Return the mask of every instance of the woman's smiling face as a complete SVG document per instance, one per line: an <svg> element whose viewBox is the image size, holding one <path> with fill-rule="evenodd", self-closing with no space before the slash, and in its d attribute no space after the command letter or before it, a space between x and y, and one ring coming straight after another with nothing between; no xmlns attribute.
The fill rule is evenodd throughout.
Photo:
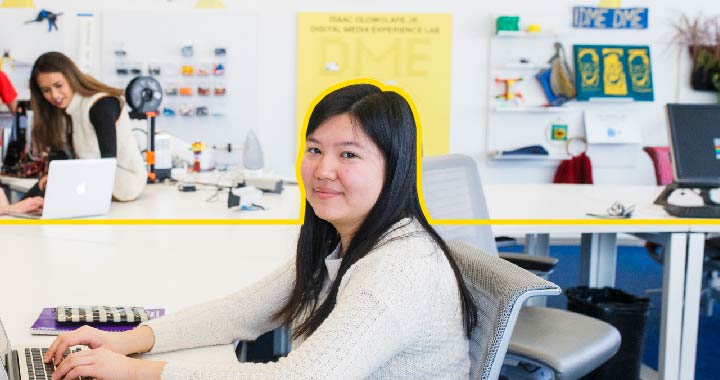
<svg viewBox="0 0 720 380"><path fill-rule="evenodd" d="M360 126L354 126L353 121L348 114L341 114L328 119L307 137L301 172L307 199L318 217L331 223L337 229L357 228L365 219L375 204L383 187L385 172L385 159L377 146L365 133Z"/></svg>
<svg viewBox="0 0 720 380"><path fill-rule="evenodd" d="M47 73L39 73L36 79L38 87L46 100L51 104L61 109L67 108L74 94L74 92L63 74L58 72L51 72Z"/></svg>

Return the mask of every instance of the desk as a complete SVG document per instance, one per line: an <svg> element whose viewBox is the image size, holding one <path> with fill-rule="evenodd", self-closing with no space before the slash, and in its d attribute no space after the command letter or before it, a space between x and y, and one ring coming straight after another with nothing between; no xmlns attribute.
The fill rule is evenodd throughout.
<svg viewBox="0 0 720 380"><path fill-rule="evenodd" d="M175 185L159 183L147 185L138 199L130 202L112 202L108 215L93 217L95 219L244 219L248 220L263 219L298 219L300 212L300 193L298 185L285 185L282 194L264 193L262 199L258 203L267 209L252 211L227 208L228 190L221 191L214 200L209 199L216 193L215 187L207 186L198 186L198 190L194 192L180 192ZM26 185L26 179L16 179L8 180L6 176L2 181L12 187Z"/></svg>
<svg viewBox="0 0 720 380"><path fill-rule="evenodd" d="M227 208L228 190L220 192L215 200L209 200L216 192L215 187L199 186L196 192L180 192L175 185L163 184L147 185L140 197L132 202L112 202L109 214L99 218L106 219L246 219L250 220L259 219L298 219L300 211L300 194L298 185L285 185L282 194L264 193L262 199L257 203L263 206L265 210L250 211Z"/></svg>
<svg viewBox="0 0 720 380"><path fill-rule="evenodd" d="M685 300L699 300L699 284L696 292L695 283L700 277L697 271L697 260L702 267L702 249L698 250L696 239L690 232L690 221L681 221L669 215L660 207L651 203L663 188L652 186L542 185L485 185L484 189L491 219L532 219L539 220L568 219L579 220L578 224L564 225L492 225L496 234L528 234L526 249L530 254L549 255L549 233L581 233L581 274L580 283L592 286L614 286L616 269L616 245L618 233L653 234L663 240L668 248L665 255L663 274L663 304L660 329L659 378L666 380L674 379L691 380L694 375L695 347L691 351L687 348L697 340L697 319L699 302L685 302ZM627 205L635 204L634 218L655 221L671 221L677 224L583 224L583 220L594 223L598 218L588 217L585 213L603 213L613 202L618 200Z"/></svg>
<svg viewBox="0 0 720 380"><path fill-rule="evenodd" d="M277 225L211 226L157 226L92 225L87 226L46 225L13 225L0 228L0 287L3 295L0 304L0 316L14 345L47 344L52 338L29 335L29 328L43 307L62 305L84 305L95 304L140 305L148 307L165 307L168 313L236 291L258 280L294 255L298 226ZM226 352L230 359L233 347L223 346L202 351L211 353Z"/></svg>

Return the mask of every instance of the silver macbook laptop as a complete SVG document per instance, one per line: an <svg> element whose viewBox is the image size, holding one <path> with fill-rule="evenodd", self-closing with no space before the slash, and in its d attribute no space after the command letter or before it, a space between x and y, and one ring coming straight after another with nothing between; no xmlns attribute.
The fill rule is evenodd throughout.
<svg viewBox="0 0 720 380"><path fill-rule="evenodd" d="M115 177L116 165L116 158L106 158L104 159L91 159L57 160L51 162L48 171L48 180L46 186L43 210L41 215L25 214L13 214L19 217L50 219L72 218L107 214L111 203Z"/></svg>
<svg viewBox="0 0 720 380"><path fill-rule="evenodd" d="M56 367L52 364L46 364L42 362L42 358L47 351L47 347L12 347L1 320L0 321L0 361L2 365L0 369L0 380L49 380ZM65 354L83 349L83 347L76 346L69 349Z"/></svg>

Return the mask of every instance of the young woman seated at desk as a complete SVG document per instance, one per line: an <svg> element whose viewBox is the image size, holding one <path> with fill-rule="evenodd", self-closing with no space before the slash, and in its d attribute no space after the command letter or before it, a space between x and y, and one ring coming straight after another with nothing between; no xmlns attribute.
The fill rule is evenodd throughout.
<svg viewBox="0 0 720 380"><path fill-rule="evenodd" d="M86 327L56 338L44 359L60 364L52 380L89 376L98 379L405 379L467 379L470 365L468 335L475 323L476 308L447 247L422 214L418 196L416 126L411 109L403 96L367 84L346 86L328 94L316 105L309 119L301 171L307 198L305 220L299 236L296 258L257 283L234 294L151 321L129 332L113 334ZM288 356L272 363L239 363L223 367L176 362L156 362L129 358L125 355L138 352L160 352L208 345L227 344L236 339L250 340L281 325L292 325L293 349ZM89 345L93 349L70 355L60 362L65 348L77 344Z"/></svg>

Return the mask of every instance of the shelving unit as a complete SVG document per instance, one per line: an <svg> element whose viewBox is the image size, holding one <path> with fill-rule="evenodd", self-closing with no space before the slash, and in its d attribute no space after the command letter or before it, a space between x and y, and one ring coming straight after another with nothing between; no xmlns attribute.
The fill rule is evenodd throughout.
<svg viewBox="0 0 720 380"><path fill-rule="evenodd" d="M549 61L555 51L553 44L557 41L563 43L567 57L572 65L574 43L593 44L614 44L610 41L593 39L589 34L545 32L536 33L514 32L499 32L490 38L488 61L488 95L486 141L486 149L489 162L508 167L543 167L556 165L557 161L570 158L565 149L565 141L556 141L551 139L552 124L566 125L568 138L586 136L584 112L601 112L611 117L613 113L635 113L644 106L630 98L593 98L586 102L572 100L559 107L546 107L547 101L541 85L535 75L550 68ZM641 152L639 148L641 138L631 140L605 139L589 141L588 152L595 167L634 167ZM498 151L508 151L531 145L542 145L550 154L545 156L525 155L499 155ZM643 44L648 42L636 41L629 34L628 44ZM510 93L513 99L505 100L497 95ZM504 79L515 80L507 90ZM642 119L633 124L641 129ZM636 132L641 135L641 130Z"/></svg>
<svg viewBox="0 0 720 380"><path fill-rule="evenodd" d="M558 40L559 34L548 32L532 33L520 32L503 32L491 37L489 56L488 121L486 146L489 157L492 161L514 163L527 166L545 166L552 162L571 158L565 151L564 141L550 143L549 136L549 126L554 123L577 125L575 121L581 119L577 107L572 106L548 107L542 87L535 77L537 73L550 68L548 61L554 52L553 43ZM511 150L528 145L543 145L548 151L550 155L499 155L499 151ZM517 79L522 79L513 84L509 90L510 94L522 93L522 99L502 100L496 96L506 91L504 83L497 83L496 79Z"/></svg>

